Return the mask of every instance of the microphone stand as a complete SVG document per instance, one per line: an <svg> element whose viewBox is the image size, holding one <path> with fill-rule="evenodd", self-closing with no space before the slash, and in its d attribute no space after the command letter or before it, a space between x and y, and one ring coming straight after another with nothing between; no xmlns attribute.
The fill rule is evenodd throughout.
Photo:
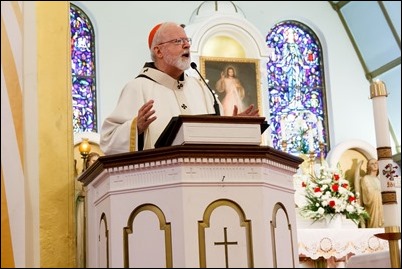
<svg viewBox="0 0 402 269"><path fill-rule="evenodd" d="M197 65L193 62L191 62L191 68L192 68L197 72L200 77L211 93L214 99L214 105L215 115L220 116L220 112L219 105L217 101L216 96L214 92L209 86L208 84L203 77L199 71L198 72Z"/></svg>

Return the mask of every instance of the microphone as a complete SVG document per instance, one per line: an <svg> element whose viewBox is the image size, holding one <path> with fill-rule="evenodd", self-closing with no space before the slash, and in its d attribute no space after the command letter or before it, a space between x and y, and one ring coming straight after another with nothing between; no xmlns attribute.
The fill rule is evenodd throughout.
<svg viewBox="0 0 402 269"><path fill-rule="evenodd" d="M191 63L191 68L192 68L197 72L200 77L211 93L214 99L214 105L215 115L220 116L220 112L219 105L217 101L216 97L213 90L210 88L208 84L203 77L199 71L198 71L196 63L192 62Z"/></svg>

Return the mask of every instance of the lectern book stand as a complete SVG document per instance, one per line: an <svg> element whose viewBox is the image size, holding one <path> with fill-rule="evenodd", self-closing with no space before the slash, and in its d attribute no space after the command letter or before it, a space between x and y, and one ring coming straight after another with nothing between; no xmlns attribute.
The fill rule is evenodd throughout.
<svg viewBox="0 0 402 269"><path fill-rule="evenodd" d="M166 146L189 144L230 144L261 145L261 135L269 126L264 117L242 117L206 115L181 115L172 118L155 144L155 148Z"/></svg>

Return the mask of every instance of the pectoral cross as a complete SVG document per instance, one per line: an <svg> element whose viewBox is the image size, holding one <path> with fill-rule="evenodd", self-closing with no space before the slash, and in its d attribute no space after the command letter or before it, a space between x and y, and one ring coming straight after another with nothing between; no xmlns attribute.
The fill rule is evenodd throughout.
<svg viewBox="0 0 402 269"><path fill-rule="evenodd" d="M226 268L229 268L228 261L228 245L236 245L239 243L235 242L228 242L227 239L227 227L224 227L224 241L222 242L215 242L214 245L224 245L225 249L225 258Z"/></svg>
<svg viewBox="0 0 402 269"><path fill-rule="evenodd" d="M188 107L184 104L183 104L180 106L184 109L186 109Z"/></svg>
<svg viewBox="0 0 402 269"><path fill-rule="evenodd" d="M183 86L183 84L179 83L177 86L178 89L181 89Z"/></svg>

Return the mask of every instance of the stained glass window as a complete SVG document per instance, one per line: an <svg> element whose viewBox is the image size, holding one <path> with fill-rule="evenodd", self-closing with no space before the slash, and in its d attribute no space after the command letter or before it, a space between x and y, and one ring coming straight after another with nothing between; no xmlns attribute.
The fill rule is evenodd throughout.
<svg viewBox="0 0 402 269"><path fill-rule="evenodd" d="M325 144L328 144L325 96L322 54L322 49L318 39L311 29L297 21L286 21L278 24L272 28L266 38L266 43L270 52L270 56L267 66L267 75L269 92L270 120L272 131L272 144L274 148L296 155L300 153L314 153L319 157L322 150L324 157L326 152Z"/></svg>
<svg viewBox="0 0 402 269"><path fill-rule="evenodd" d="M96 97L95 55L94 32L91 21L85 13L79 8L71 3L70 8L71 47L72 87L73 119L73 129L74 133L85 132L97 132Z"/></svg>

